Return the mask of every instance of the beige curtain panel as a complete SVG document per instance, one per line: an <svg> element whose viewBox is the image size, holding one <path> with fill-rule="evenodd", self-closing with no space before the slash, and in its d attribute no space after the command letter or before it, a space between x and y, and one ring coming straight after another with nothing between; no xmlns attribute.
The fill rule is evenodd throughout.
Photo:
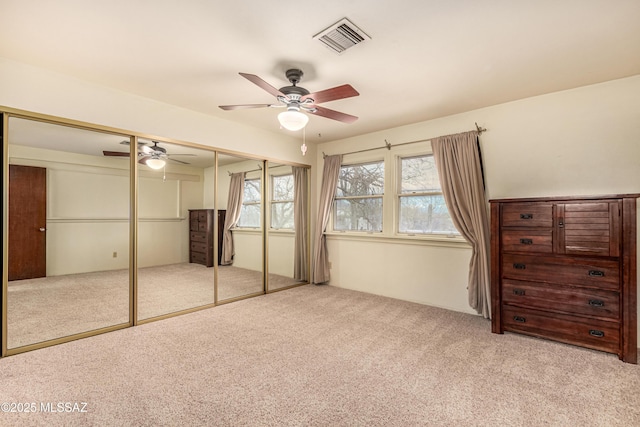
<svg viewBox="0 0 640 427"><path fill-rule="evenodd" d="M308 168L302 167L292 167L294 183L294 230L295 234L294 261L294 279L298 281L306 281L309 279L308 258L308 205L307 201L308 189Z"/></svg>
<svg viewBox="0 0 640 427"><path fill-rule="evenodd" d="M330 272L328 262L328 254L324 232L326 228L331 215L332 206L335 196L336 188L342 160L342 155L325 156L321 190L320 195L318 216L315 233L313 277L312 283L317 284L328 282L330 278Z"/></svg>
<svg viewBox="0 0 640 427"><path fill-rule="evenodd" d="M245 172L231 174L226 214L223 233L223 241L221 259L221 265L231 265L235 254L233 237L231 229L236 226L240 217L243 199L244 191Z"/></svg>
<svg viewBox="0 0 640 427"><path fill-rule="evenodd" d="M486 318L491 318L490 303L490 229L488 209L484 187L478 142L478 131L472 131L464 133L440 137L431 141L445 202L455 226L461 234L472 246L472 256L470 261L468 287L469 305Z"/></svg>

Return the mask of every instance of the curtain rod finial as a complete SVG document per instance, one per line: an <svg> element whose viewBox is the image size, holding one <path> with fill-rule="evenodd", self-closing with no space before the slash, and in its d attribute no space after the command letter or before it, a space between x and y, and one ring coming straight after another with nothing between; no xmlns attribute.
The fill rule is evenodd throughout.
<svg viewBox="0 0 640 427"><path fill-rule="evenodd" d="M477 123L476 121L475 123L476 129L479 135L480 134L484 132L488 130L485 128L480 127Z"/></svg>
<svg viewBox="0 0 640 427"><path fill-rule="evenodd" d="M385 138L385 141L384 139L386 147L389 151L391 148L391 143L389 143Z"/></svg>

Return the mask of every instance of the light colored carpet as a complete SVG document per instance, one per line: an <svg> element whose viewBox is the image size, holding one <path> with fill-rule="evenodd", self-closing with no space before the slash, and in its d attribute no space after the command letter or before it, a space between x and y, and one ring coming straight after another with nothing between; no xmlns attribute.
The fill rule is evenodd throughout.
<svg viewBox="0 0 640 427"><path fill-rule="evenodd" d="M8 288L8 349L129 322L129 282L128 269L14 281L10 282ZM214 270L198 264L183 263L138 269L138 318L142 320L214 303ZM218 300L223 300L263 291L262 273L230 266L220 266L219 273ZM270 282L277 288L296 284L292 279L270 274Z"/></svg>
<svg viewBox="0 0 640 427"><path fill-rule="evenodd" d="M308 285L48 348L0 359L0 402L87 402L87 413L0 413L0 425L69 426L548 426L640 426L640 366L622 363L613 355L513 334L491 335L489 322L479 317L327 286Z"/></svg>

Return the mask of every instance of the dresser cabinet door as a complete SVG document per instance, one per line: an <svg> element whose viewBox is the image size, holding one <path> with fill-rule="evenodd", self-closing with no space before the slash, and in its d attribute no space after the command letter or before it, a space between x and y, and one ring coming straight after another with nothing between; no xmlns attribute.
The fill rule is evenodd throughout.
<svg viewBox="0 0 640 427"><path fill-rule="evenodd" d="M558 241L557 254L615 257L620 255L621 232L620 221L620 201L603 201L601 202L566 203L557 205Z"/></svg>

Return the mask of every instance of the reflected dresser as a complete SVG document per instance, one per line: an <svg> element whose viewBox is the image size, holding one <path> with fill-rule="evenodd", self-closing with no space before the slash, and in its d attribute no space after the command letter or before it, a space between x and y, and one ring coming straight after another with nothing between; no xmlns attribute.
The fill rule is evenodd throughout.
<svg viewBox="0 0 640 427"><path fill-rule="evenodd" d="M637 363L637 329L636 200L640 194L590 197L542 198L491 200L491 272L492 332L501 334L505 331L530 335L617 354L624 362Z"/></svg>
<svg viewBox="0 0 640 427"><path fill-rule="evenodd" d="M214 209L194 209L189 211L189 262L201 264L211 268L214 264L214 255L213 251L214 239ZM222 230L224 226L225 210L218 210L218 265L220 260L222 239Z"/></svg>

